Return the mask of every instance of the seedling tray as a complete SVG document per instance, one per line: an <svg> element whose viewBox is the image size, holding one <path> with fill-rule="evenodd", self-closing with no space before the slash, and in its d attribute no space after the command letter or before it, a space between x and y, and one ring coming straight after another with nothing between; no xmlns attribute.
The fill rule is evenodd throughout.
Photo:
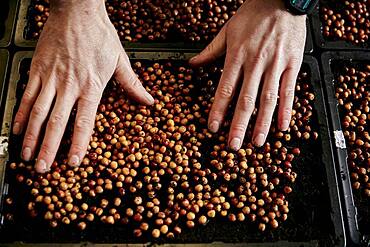
<svg viewBox="0 0 370 247"><path fill-rule="evenodd" d="M370 50L370 43L368 42L364 44L360 44L358 45L351 43L351 42L333 38L332 39L324 37L323 34L323 24L320 17L320 4L317 5L315 9L311 15L311 19L313 34L313 38L316 46L323 49L342 50ZM321 0L320 3L325 3L331 1L329 0Z"/></svg>
<svg viewBox="0 0 370 247"><path fill-rule="evenodd" d="M359 245L370 246L370 198L362 198L359 191L352 191L351 181L347 161L347 151L346 147L342 145L344 140L339 136L336 141L338 144L335 148L340 169L340 181L342 186L344 215L345 222L348 229L348 237L350 237L351 243ZM362 63L366 63L370 64L370 53L360 52L336 52L326 52L322 54L322 66L324 77L331 117L331 124L334 131L341 133L342 131L340 110L338 108L338 103L335 94L335 82L339 74L342 67L346 65L358 66Z"/></svg>
<svg viewBox="0 0 370 247"><path fill-rule="evenodd" d="M0 1L0 47L6 47L10 45L11 40L13 32L14 23L15 23L17 4L18 6L18 0L7 0L3 1Z"/></svg>
<svg viewBox="0 0 370 247"><path fill-rule="evenodd" d="M191 246L222 246L226 245L239 246L345 246L345 235L336 172L328 130L328 121L324 105L318 65L314 57L306 56L302 68L309 73L316 97L315 104L315 111L319 135L318 146L311 143L299 144L303 154L296 159L295 168L299 176L295 184L295 191L290 197L290 204L291 208L288 219L278 230L261 233L246 223L233 223L222 221L210 222L206 227L198 227L192 230L184 230L182 234L173 240L163 241L166 246L182 246L187 243ZM0 242L5 242L9 245L21 242L31 246L40 243L50 246L59 244L82 243L92 242L99 246L104 246L104 243L130 243L132 247L150 243L151 239L134 238L127 227L91 226L83 233L71 228L52 229L41 223L29 221L23 208L22 220L11 224L3 224L0 236ZM6 168L10 160L19 159L20 144L22 140L10 134L12 120L18 106L21 93L20 84L27 81L27 73L33 52L18 52L14 58L11 76L8 86L7 102L1 134L4 138L8 138L9 150L0 160L0 188L2 201L8 194L23 194L18 191L14 191L14 186L7 176ZM131 61L139 60L145 62L170 60L174 63L184 64L194 54L190 53L177 52L128 52ZM5 206L1 212L5 213Z"/></svg>
<svg viewBox="0 0 370 247"><path fill-rule="evenodd" d="M194 42L183 40L179 40L177 35L174 41L174 35L170 35L169 40L164 41L148 42L141 41L139 42L135 42L121 41L124 48L128 50L132 49L136 50L151 51L154 49L158 51L159 50L182 50L193 51L202 49L206 47L207 43L205 42ZM22 47L35 47L37 43L37 40L28 38L29 37L28 32L32 31L29 27L29 21L31 17L30 5L32 4L32 0L21 0L20 4L20 8L19 12L15 37L15 45ZM305 53L312 53L313 49L313 43L310 24L309 23L309 19L307 19L307 36L306 40Z"/></svg>
<svg viewBox="0 0 370 247"><path fill-rule="evenodd" d="M8 51L4 49L0 49L0 91L0 102L2 102L3 97L3 91L5 83L7 73L7 69L9 60L9 53ZM1 113L3 109L3 108L1 105L0 110ZM3 118L0 118L0 123L2 119Z"/></svg>

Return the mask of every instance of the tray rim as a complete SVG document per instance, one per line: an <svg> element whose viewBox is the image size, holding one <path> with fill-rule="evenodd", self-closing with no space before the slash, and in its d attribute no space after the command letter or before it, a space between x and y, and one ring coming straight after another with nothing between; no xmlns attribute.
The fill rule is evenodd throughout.
<svg viewBox="0 0 370 247"><path fill-rule="evenodd" d="M135 42L121 41L123 48L127 50L148 51L153 51L154 48L157 51L180 50L189 52L196 51L200 51L204 49L210 42L205 42L193 43L185 40L181 42ZM37 44L37 40L25 39L25 29L27 25L28 19L27 17L30 4L32 0L20 0L20 5L19 9L14 42L16 46L21 47L28 47L34 48ZM307 17L306 22L306 26L307 32L306 42L304 50L304 54L311 54L314 49L312 33L312 28L310 22L310 18Z"/></svg>
<svg viewBox="0 0 370 247"><path fill-rule="evenodd" d="M339 194L335 168L331 145L321 144L327 148L329 152L325 156L323 149L323 156L322 163L324 163L326 172L326 179L331 181L327 181L327 186L330 197L331 219L337 239L336 246L346 246L346 241ZM15 54L13 60L13 65L10 78L8 85L8 91L7 96L10 100L7 100L4 115L4 120L1 131L1 136L9 137L11 129L13 110L16 100L15 96L16 86L20 78L19 71L22 59L32 58L33 51L20 51ZM320 77L317 60L313 56L305 55L303 63L308 65L312 71L317 71L317 73L313 72L311 81L317 96L315 104L320 104L323 111L318 111L318 118L320 129L320 135L325 134L320 139L330 141L327 126L328 121L325 117L323 123L321 119L326 113ZM191 57L195 53L179 52L145 52L139 51L137 52L128 52L128 56L132 59L147 59L151 53L150 59L178 59L182 60ZM319 240L310 240L306 242L289 242L283 239L282 241L262 243L247 243L229 244L232 246L301 246L319 246ZM8 159L8 153L5 157L0 157L0 192L4 191L4 187L5 165ZM227 243L214 242L208 243L194 244L195 246L218 246L230 245ZM43 243L47 246L72 246L68 244L51 244ZM164 246L173 246L194 245L191 244L165 244ZM120 246L144 246L147 244L125 244ZM109 246L106 244L94 244L91 246ZM26 246L39 246L28 242ZM334 183L337 186L330 186L328 185ZM0 198L5 195L0 193ZM17 242L12 243L17 245Z"/></svg>
<svg viewBox="0 0 370 247"><path fill-rule="evenodd" d="M2 103L5 85L6 83L7 74L8 70L8 66L9 62L10 54L8 50L2 48L1 50L0 48L0 91L0 104ZM0 117L0 124L2 121L2 114ZM0 109L1 111L1 106Z"/></svg>
<svg viewBox="0 0 370 247"><path fill-rule="evenodd" d="M335 98L334 75L331 65L332 61L338 60L347 61L370 61L370 53L361 51L326 51L321 56L321 67L324 74L325 86L331 119L332 131L338 131L342 132L342 127L338 107L338 100ZM365 244L367 240L370 246L370 236L363 235L359 229L357 216L358 216L357 208L355 204L349 170L347 160L348 155L346 148L334 147L337 157L340 170L341 178L342 193L345 212L345 218L348 229L350 241L354 244L358 245Z"/></svg>
<svg viewBox="0 0 370 247"><path fill-rule="evenodd" d="M369 47L362 47L343 40L334 40L332 41L325 39L322 33L323 27L322 23L320 19L320 4L318 4L315 9L310 16L311 21L312 25L312 29L314 42L316 46L322 49L331 50L341 50L366 51L370 51L370 44L369 42Z"/></svg>
<svg viewBox="0 0 370 247"><path fill-rule="evenodd" d="M2 39L0 39L0 47L4 48L9 46L11 43L14 30L15 22L15 20L17 16L17 12L18 4L19 0L9 0L9 5L8 16L4 23L5 28L4 31L4 35Z"/></svg>

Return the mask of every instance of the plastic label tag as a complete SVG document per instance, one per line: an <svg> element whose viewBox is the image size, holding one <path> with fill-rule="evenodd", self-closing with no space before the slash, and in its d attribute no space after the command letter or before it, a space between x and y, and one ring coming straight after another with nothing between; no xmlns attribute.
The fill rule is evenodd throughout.
<svg viewBox="0 0 370 247"><path fill-rule="evenodd" d="M334 133L335 144L337 148L345 149L346 147L345 139L344 136L343 132L340 130L335 130Z"/></svg>
<svg viewBox="0 0 370 247"><path fill-rule="evenodd" d="M6 155L7 155L8 151L8 138L3 136L1 136L0 139L0 157L2 157Z"/></svg>

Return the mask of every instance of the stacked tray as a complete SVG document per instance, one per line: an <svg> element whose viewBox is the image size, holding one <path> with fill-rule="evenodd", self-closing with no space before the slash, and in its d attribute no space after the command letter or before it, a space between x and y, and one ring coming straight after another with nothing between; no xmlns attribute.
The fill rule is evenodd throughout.
<svg viewBox="0 0 370 247"><path fill-rule="evenodd" d="M131 42L127 41L123 41L122 43L125 49L144 50L177 50L177 49L184 50L193 51L205 48L207 44L203 41L199 42L196 42L172 40L175 36L169 36L167 40L151 42L147 41ZM21 0L20 7L17 24L15 38L15 44L20 47L35 47L37 43L37 39L32 39L29 33L33 30L30 27L30 19L32 19L34 14L32 10L32 0ZM313 43L310 24L309 23L309 19L307 19L307 36L305 48L305 53L313 53Z"/></svg>
<svg viewBox="0 0 370 247"><path fill-rule="evenodd" d="M11 38L13 33L13 29L16 17L16 13L18 1L16 0L6 0L0 2L0 47L5 47L9 46L11 42Z"/></svg>
<svg viewBox="0 0 370 247"><path fill-rule="evenodd" d="M6 84L6 78L8 65L9 59L9 52L5 49L0 49L0 89L2 93L4 90L4 88ZM3 102L2 94L1 92L0 94L0 102ZM3 112L3 103L0 108L0 112ZM2 119L3 118L0 118L0 123Z"/></svg>
<svg viewBox="0 0 370 247"><path fill-rule="evenodd" d="M324 0L320 0L320 4L316 8L310 17L313 28L312 29L314 42L316 46L322 49L345 50L361 50L368 51L370 50L369 41L363 44L355 44L351 42L338 39L339 38L330 38L324 37L323 32L323 28L324 28L321 16L320 9L320 5L325 5L329 4L335 10L339 9L343 7L345 1ZM333 27L335 24L333 20Z"/></svg>
<svg viewBox="0 0 370 247"><path fill-rule="evenodd" d="M331 124L336 136L335 143L336 143L335 148L337 155L337 162L340 168L340 175L344 206L344 217L346 220L346 225L351 244L359 246L361 245L366 246L370 246L369 218L370 220L370 198L364 195L359 191L353 191L352 188L351 175L347 161L348 155L344 137L342 132L343 111L338 104L338 101L335 95L336 89L338 85L338 77L346 66L351 66L358 68L366 64L370 64L370 53L360 52L347 52L340 51L336 52L326 52L322 54L322 66L327 94L329 107L329 111L331 115ZM369 130L368 125L364 128ZM366 153L366 148L362 150Z"/></svg>

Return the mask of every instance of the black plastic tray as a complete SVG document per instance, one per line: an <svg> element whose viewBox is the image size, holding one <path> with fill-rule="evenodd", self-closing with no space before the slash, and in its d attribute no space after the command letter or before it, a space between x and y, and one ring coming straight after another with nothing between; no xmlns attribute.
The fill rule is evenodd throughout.
<svg viewBox="0 0 370 247"><path fill-rule="evenodd" d="M370 51L370 47L369 45L365 46L360 44L358 45L353 44L353 43L342 40L331 40L327 39L324 37L322 32L323 28L322 22L320 18L320 6L318 5L315 9L311 15L311 19L313 34L314 41L316 46L323 49L340 50L359 50Z"/></svg>
<svg viewBox="0 0 370 247"><path fill-rule="evenodd" d="M0 104L2 101L3 97L3 91L5 83L7 73L7 69L9 60L9 52L5 49L0 49L0 91ZM2 112L2 107L0 107L0 112ZM0 115L0 124L2 119Z"/></svg>
<svg viewBox="0 0 370 247"><path fill-rule="evenodd" d="M15 23L17 4L18 6L18 0L4 0L0 1L0 47L6 47L10 45L11 40L13 32L14 23Z"/></svg>
<svg viewBox="0 0 370 247"><path fill-rule="evenodd" d="M343 143L345 140L339 136L335 142L338 144L333 148L335 148L341 175L340 177L341 181L344 213L344 217L349 238L351 244L358 245L370 246L370 236L363 236L359 228L357 218L358 214L353 194L347 162L347 151ZM335 95L334 74L335 72L332 65L338 63L339 61L351 63L352 62L366 62L370 63L370 53L368 52L336 52L327 52L323 53L321 58L327 95L328 99L329 109L331 116L331 123L333 130L341 135L342 131L341 122L338 107L338 103ZM366 227L370 229L370 225Z"/></svg>
<svg viewBox="0 0 370 247"><path fill-rule="evenodd" d="M310 56L305 56L303 64L310 70L311 76L311 81L316 95L315 106L318 120L321 144L320 150L322 150L322 157L316 157L321 161L316 165L318 169L322 168L322 172L314 173L311 176L319 181L319 188L323 190L321 196L315 200L327 200L328 205L323 206L324 209L320 211L320 207L316 208L318 212L309 212L310 217L322 217L328 220L322 229L329 229L326 241L314 239L303 242L291 242L286 240L274 242L268 242L260 243L261 239L257 242L234 244L231 246L319 246L321 242L325 246L345 246L346 240L340 202L338 183L331 145L328 130L328 121L323 99L322 87L319 74L319 68L316 60ZM14 57L12 71L8 86L8 90L4 120L2 127L1 134L5 138L9 138L14 107L16 103L16 87L20 77L20 68L22 61L31 59L33 52L17 52ZM177 60L186 60L194 54L179 52L129 52L128 54L131 59L160 60L166 59ZM9 156L7 152L3 157L0 157L0 193L0 198L6 196L8 187L4 182L5 172L5 166ZM217 242L218 243L198 244L196 246L225 246L229 244ZM197 237L202 234L202 229L196 229L191 233ZM166 246L183 246L184 243L179 244L174 243ZM59 242L66 242L66 239L54 239ZM313 166L308 162L299 165ZM304 208L300 208L296 209L304 212ZM221 227L226 230L233 230L226 227ZM129 246L142 246L142 244L137 244ZM304 227L308 232L310 226ZM45 246L52 246L54 245L46 243ZM290 204L295 204L293 199ZM102 234L96 232L97 236ZM38 232L43 229L37 229ZM98 244L96 246L105 246ZM192 244L185 245L195 246ZM315 213L319 214L314 216Z"/></svg>
<svg viewBox="0 0 370 247"><path fill-rule="evenodd" d="M152 51L154 48L156 51L161 50L181 50L194 51L202 49L206 47L207 43L205 42L193 42L187 41L175 42L171 42L171 40L166 41L150 42L134 42L122 41L123 47L128 50L133 49L135 50ZM15 38L15 44L20 47L35 47L38 41L34 39L27 39L26 34L27 30L28 16L29 7L32 0L21 0L20 4L20 8L18 16ZM309 25L309 20L307 17L307 35L305 49L305 53L308 54L313 52L313 43L310 24Z"/></svg>

